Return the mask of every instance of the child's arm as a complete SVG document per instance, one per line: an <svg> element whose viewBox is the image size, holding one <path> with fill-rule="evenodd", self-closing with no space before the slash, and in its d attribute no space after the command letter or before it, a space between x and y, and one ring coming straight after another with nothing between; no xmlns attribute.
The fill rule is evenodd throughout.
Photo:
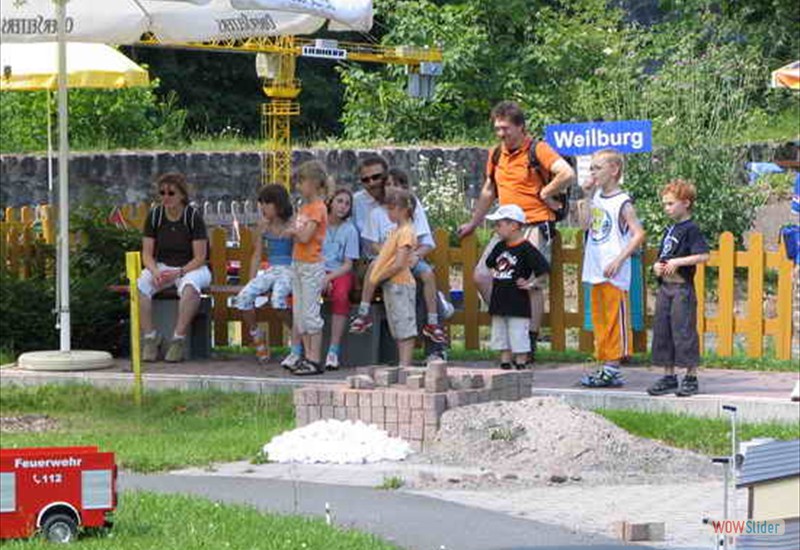
<svg viewBox="0 0 800 550"><path fill-rule="evenodd" d="M406 245L404 246L399 246L397 249L394 263L383 272L380 279L376 284L380 284L385 281L390 279L395 275L404 269L408 268L410 257L412 250L411 246Z"/></svg>
<svg viewBox="0 0 800 550"><path fill-rule="evenodd" d="M665 276L673 275L680 266L690 266L708 262L710 255L709 253L703 253L677 258L672 258L664 262L658 263L655 265L660 265L660 274L654 265L654 270L658 276L667 275Z"/></svg>
<svg viewBox="0 0 800 550"><path fill-rule="evenodd" d="M295 240L303 244L308 243L311 239L317 227L318 221L307 219L303 222L299 217L295 227L296 228L291 229L289 233L293 234Z"/></svg>
<svg viewBox="0 0 800 550"><path fill-rule="evenodd" d="M646 234L637 217L634 206L630 202L624 205L621 214L632 234L632 236L628 244L614 260L604 268L603 275L608 278L614 277L619 271L622 265L644 242Z"/></svg>
<svg viewBox="0 0 800 550"><path fill-rule="evenodd" d="M252 280L256 275L260 266L263 252L263 246L262 237L266 227L262 221L259 221L253 233L254 239L254 246L248 274L248 280Z"/></svg>
<svg viewBox="0 0 800 550"><path fill-rule="evenodd" d="M339 277L348 273L352 270L353 262L351 258L345 258L343 264L337 269L325 275L325 286L333 280Z"/></svg>

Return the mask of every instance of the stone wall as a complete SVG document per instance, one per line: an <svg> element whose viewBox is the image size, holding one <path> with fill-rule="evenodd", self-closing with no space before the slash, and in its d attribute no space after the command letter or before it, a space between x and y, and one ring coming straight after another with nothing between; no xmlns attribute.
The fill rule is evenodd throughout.
<svg viewBox="0 0 800 550"><path fill-rule="evenodd" d="M254 198L261 181L261 152L117 152L101 154L73 154L70 161L70 199L73 204L97 202L119 204L152 199L152 182L159 173L178 170L185 173L194 185L197 200L222 200ZM448 148L427 147L423 148L386 148L367 150L304 149L293 152L293 165L314 158L323 161L339 183L357 186L355 171L359 159L368 154L377 152L383 155L390 164L405 169L415 181L420 157L426 155L434 164L453 163L463 170L470 195L475 196L480 186L487 155L487 149L476 147ZM48 194L47 183L47 162L44 156L18 155L0 155L0 207L17 206L46 202ZM753 144L746 155L749 160L769 161L775 159L800 159L800 143L788 143L780 145ZM57 178L57 166L54 160L54 169Z"/></svg>
<svg viewBox="0 0 800 550"><path fill-rule="evenodd" d="M222 200L254 198L261 183L261 152L232 152L218 153L196 152L118 152L105 154L73 154L70 160L70 199L73 204L97 202L120 204L140 201L152 198L152 182L159 174L170 171L180 171L185 173L194 186L196 200ZM467 182L474 191L480 184L480 177L487 155L485 148L386 148L377 150L296 150L293 155L293 165L315 158L324 162L338 183L357 185L355 173L358 161L366 155L377 152L383 155L391 165L403 168L415 178L415 170L422 154L437 163L453 162L465 171ZM48 195L46 156L1 155L0 160L0 207L17 206L46 202ZM54 160L55 183L57 189L57 164Z"/></svg>

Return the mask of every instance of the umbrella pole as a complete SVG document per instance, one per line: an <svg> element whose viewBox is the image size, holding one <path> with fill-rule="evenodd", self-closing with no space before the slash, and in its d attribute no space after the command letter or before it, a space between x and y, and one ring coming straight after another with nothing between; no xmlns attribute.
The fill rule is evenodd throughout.
<svg viewBox="0 0 800 550"><path fill-rule="evenodd" d="M46 100L47 122L47 166L48 188L48 202L52 213L56 203L53 185L53 164L52 129L51 99L50 90L45 90ZM60 286L56 280L55 289L55 303L53 313L56 315L55 328L60 331L60 320L58 316L60 309ZM59 261L60 255L58 243L58 232L57 230L56 241L56 269L59 270Z"/></svg>
<svg viewBox="0 0 800 550"><path fill-rule="evenodd" d="M59 224L58 247L60 251L57 268L60 301L59 308L60 336L60 351L65 352L70 351L71 339L69 284L69 206L68 183L68 165L69 149L67 125L66 45L65 21L66 17L66 0L56 0L58 44L58 120L59 146L58 158L59 176L59 203L58 218Z"/></svg>

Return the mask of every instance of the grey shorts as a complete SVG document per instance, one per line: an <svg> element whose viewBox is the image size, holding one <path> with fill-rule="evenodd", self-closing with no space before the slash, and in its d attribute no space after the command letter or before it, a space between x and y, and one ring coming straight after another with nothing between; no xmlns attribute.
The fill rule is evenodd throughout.
<svg viewBox="0 0 800 550"><path fill-rule="evenodd" d="M689 368L698 366L700 362L698 333L697 332L697 301L693 283L662 283L658 289L653 324L652 351L652 364L656 366Z"/></svg>
<svg viewBox="0 0 800 550"><path fill-rule="evenodd" d="M321 332L324 324L320 313L321 303L322 286L325 275L324 262L313 263L295 262L293 266L292 290L293 300L293 322L300 334L315 334Z"/></svg>
<svg viewBox="0 0 800 550"><path fill-rule="evenodd" d="M521 354L531 352L530 335L529 331L530 323L530 318L514 317L509 317L494 315L491 318L491 348L496 351L505 351L509 350L515 354Z"/></svg>
<svg viewBox="0 0 800 550"><path fill-rule="evenodd" d="M416 315L416 284L407 285L403 284L383 283L382 288L387 320L392 337L396 340L403 340L417 336Z"/></svg>

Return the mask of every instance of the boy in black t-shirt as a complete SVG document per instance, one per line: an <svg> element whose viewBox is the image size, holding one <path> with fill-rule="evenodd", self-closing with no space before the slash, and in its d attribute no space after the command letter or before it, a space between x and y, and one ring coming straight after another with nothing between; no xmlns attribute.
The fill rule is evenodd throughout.
<svg viewBox="0 0 800 550"><path fill-rule="evenodd" d="M525 214L519 206L511 204L499 207L495 213L485 218L495 222L495 230L500 240L487 257L486 265L492 272L493 277L489 311L492 317L492 348L501 352L501 368L508 369L515 367L519 369L529 368L528 355L531 350L529 334L530 308L529 290L534 279L549 271L549 265L544 257L523 235L521 229L525 222Z"/></svg>
<svg viewBox="0 0 800 550"><path fill-rule="evenodd" d="M653 327L652 362L654 366L663 366L666 374L647 389L650 395L662 395L672 392L679 396L690 396L698 393L697 367L700 361L697 327L697 302L693 280L697 265L709 261L709 248L700 230L691 218L691 211L696 198L695 186L682 180L674 180L667 184L661 193L664 210L674 223L668 227L662 239L658 258L653 268L659 282ZM680 385L674 367L682 367L688 369Z"/></svg>

